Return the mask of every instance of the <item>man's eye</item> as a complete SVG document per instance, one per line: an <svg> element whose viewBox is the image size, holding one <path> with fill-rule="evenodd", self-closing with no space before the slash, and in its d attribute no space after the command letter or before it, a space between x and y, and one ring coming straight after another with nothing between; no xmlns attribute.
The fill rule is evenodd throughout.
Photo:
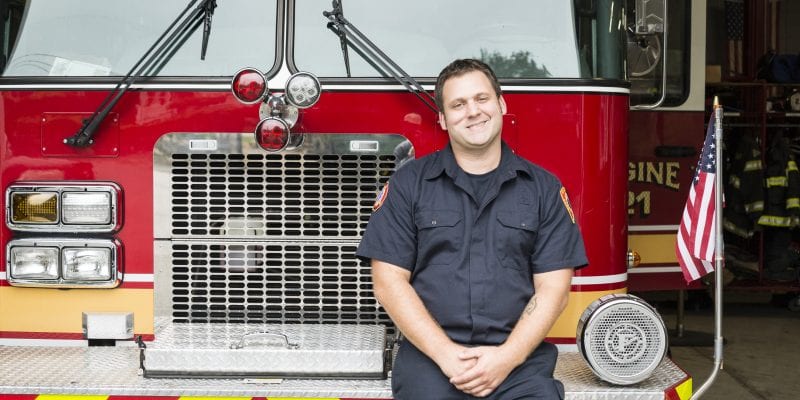
<svg viewBox="0 0 800 400"><path fill-rule="evenodd" d="M483 96L478 98L478 102L483 103L487 102L489 99L489 97L487 96Z"/></svg>
<svg viewBox="0 0 800 400"><path fill-rule="evenodd" d="M455 109L459 109L463 107L464 103L456 103L452 105L451 108Z"/></svg>

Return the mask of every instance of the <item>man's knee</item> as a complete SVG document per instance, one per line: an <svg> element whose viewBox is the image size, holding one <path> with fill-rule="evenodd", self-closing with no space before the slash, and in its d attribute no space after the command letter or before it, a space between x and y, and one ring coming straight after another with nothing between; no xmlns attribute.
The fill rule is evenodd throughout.
<svg viewBox="0 0 800 400"><path fill-rule="evenodd" d="M393 397L397 400L440 399L444 400L464 398L464 394L456 389L433 361L407 342L403 342L398 351L392 372L392 387Z"/></svg>

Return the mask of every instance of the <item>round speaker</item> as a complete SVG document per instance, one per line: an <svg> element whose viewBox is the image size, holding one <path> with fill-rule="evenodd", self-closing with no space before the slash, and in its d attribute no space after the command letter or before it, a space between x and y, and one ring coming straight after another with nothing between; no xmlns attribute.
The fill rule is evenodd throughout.
<svg viewBox="0 0 800 400"><path fill-rule="evenodd" d="M600 378L613 384L628 385L637 383L649 377L666 355L668 344L667 329L662 319L654 308L638 297L627 294L612 294L601 297L590 305L583 313L579 320L576 336L578 349L594 373Z"/></svg>

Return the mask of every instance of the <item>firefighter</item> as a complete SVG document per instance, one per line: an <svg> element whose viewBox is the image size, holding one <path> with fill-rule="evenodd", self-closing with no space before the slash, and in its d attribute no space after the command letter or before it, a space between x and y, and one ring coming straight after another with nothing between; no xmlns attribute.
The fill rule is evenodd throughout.
<svg viewBox="0 0 800 400"><path fill-rule="evenodd" d="M766 180L766 201L763 215L759 218L758 223L764 227L764 250L765 274L768 279L782 281L796 280L795 267L800 257L797 252L792 250L791 244L792 238L790 229L798 226L800 210L800 172L790 152L789 144L781 130L776 130L772 136L767 153Z"/></svg>
<svg viewBox="0 0 800 400"><path fill-rule="evenodd" d="M743 238L753 237L755 224L761 215L764 209L763 172L761 157L760 143L754 135L742 135L731 160L727 184L725 188L725 197L726 205L724 209L724 218L723 222L725 230Z"/></svg>
<svg viewBox="0 0 800 400"><path fill-rule="evenodd" d="M583 242L564 188L552 174L515 155L500 138L506 106L496 76L486 64L476 60L455 60L440 73L435 89L441 127L447 130L451 141L445 149L407 164L396 172L376 200L373 213L356 255L371 260L374 293L403 335L392 373L392 391L396 399L458 399L487 396L492 399L523 398L563 399L563 385L552 377L558 349L543 340L567 303L573 270L587 264Z"/></svg>

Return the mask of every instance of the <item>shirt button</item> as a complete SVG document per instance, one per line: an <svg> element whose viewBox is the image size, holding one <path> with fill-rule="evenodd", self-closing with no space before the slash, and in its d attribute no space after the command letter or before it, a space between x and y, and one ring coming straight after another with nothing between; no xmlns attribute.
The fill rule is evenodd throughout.
<svg viewBox="0 0 800 400"><path fill-rule="evenodd" d="M431 223L432 225L436 225L437 224L437 220L432 220Z"/></svg>
<svg viewBox="0 0 800 400"><path fill-rule="evenodd" d="M521 223L522 228L523 227L526 227L526 223Z"/></svg>

